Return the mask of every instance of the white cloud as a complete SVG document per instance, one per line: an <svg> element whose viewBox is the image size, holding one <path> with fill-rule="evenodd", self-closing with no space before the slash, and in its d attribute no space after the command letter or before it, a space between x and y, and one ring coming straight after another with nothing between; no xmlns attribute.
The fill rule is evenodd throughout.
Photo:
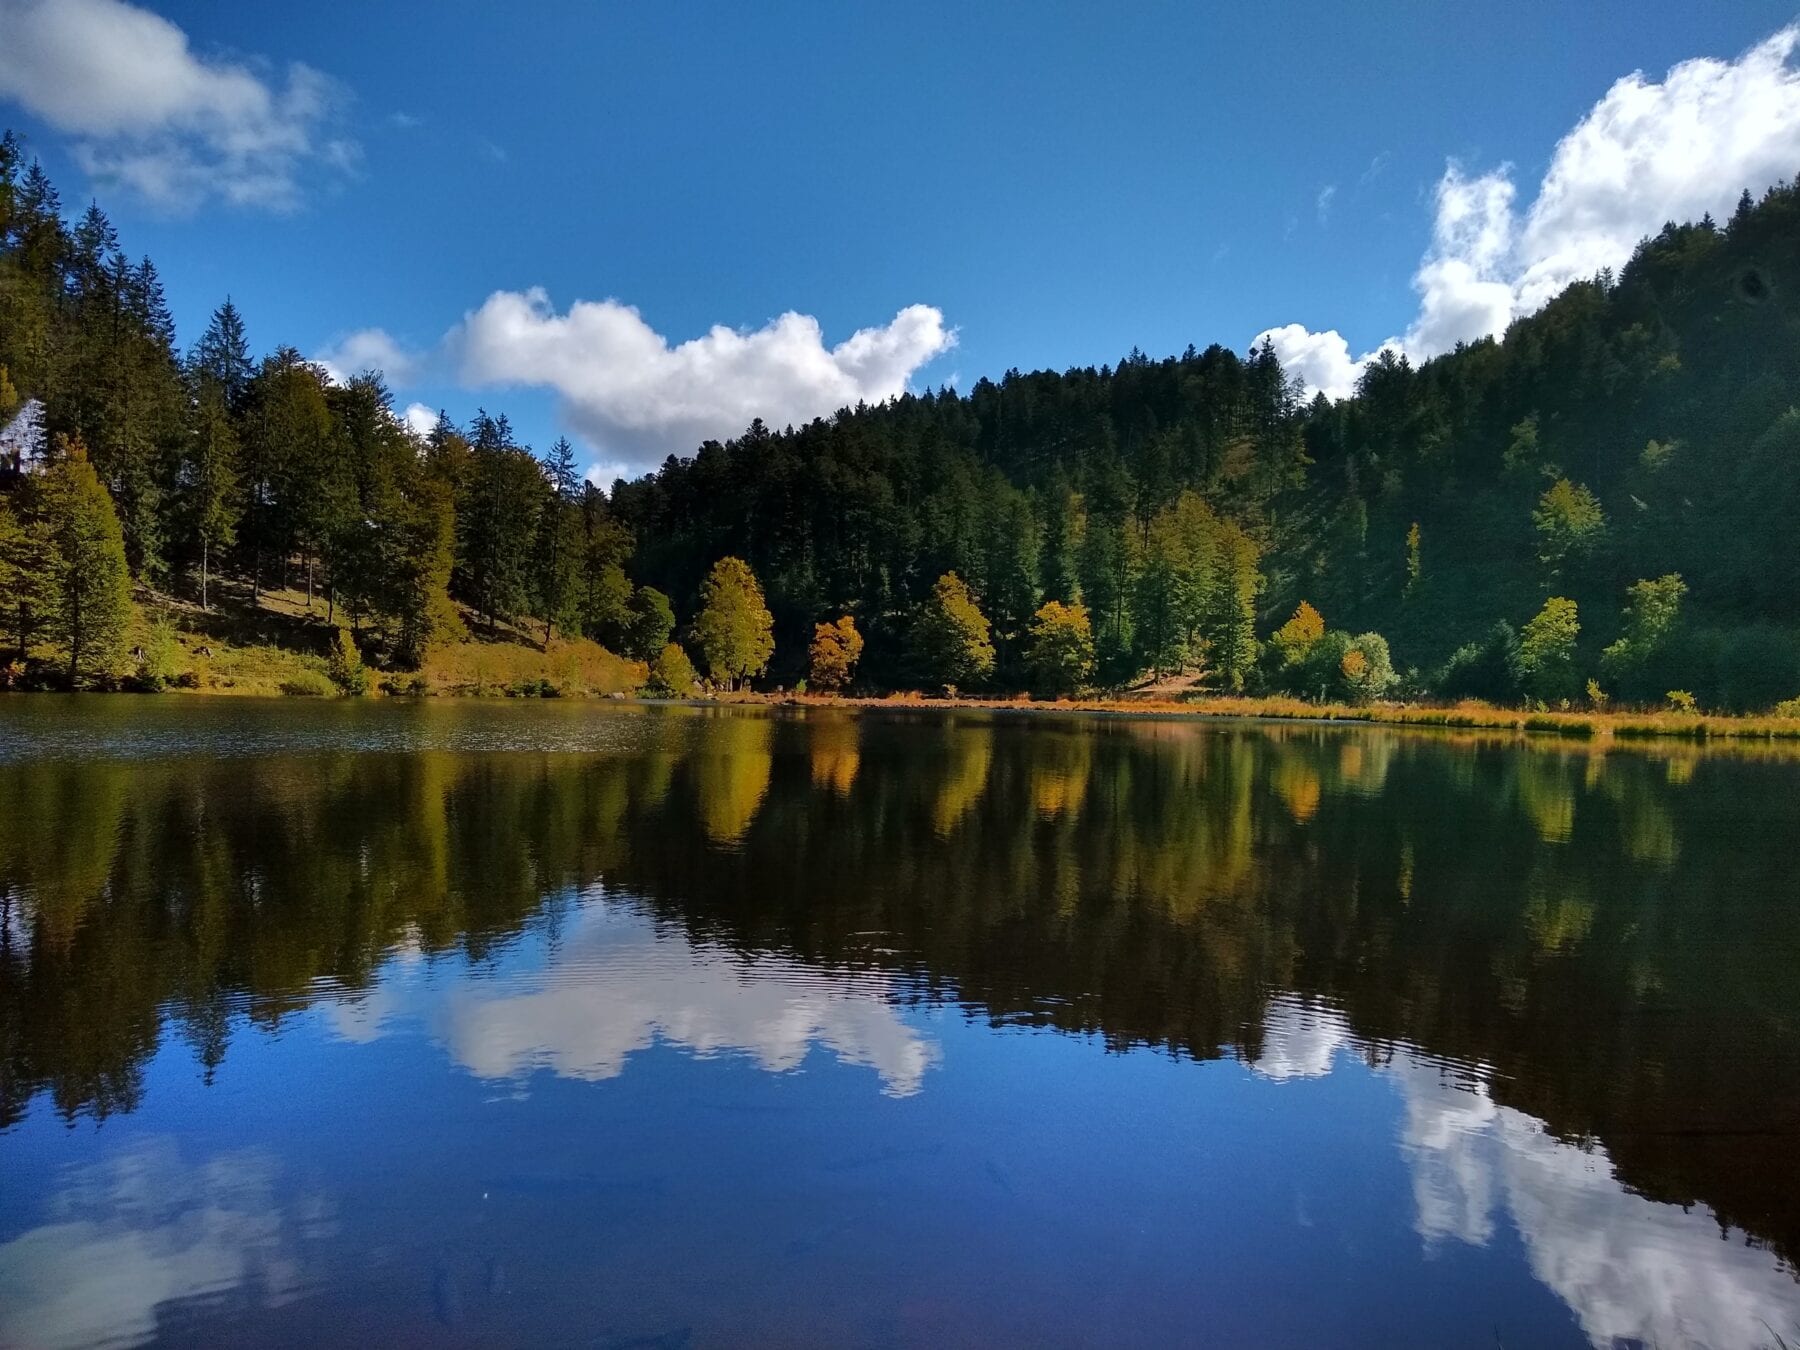
<svg viewBox="0 0 1800 1350"><path fill-rule="evenodd" d="M621 478L629 480L638 472L632 465L619 460L592 463L583 476L586 481L603 490L610 492L613 484Z"/></svg>
<svg viewBox="0 0 1800 1350"><path fill-rule="evenodd" d="M876 971L822 972L774 952L747 959L737 952L660 927L631 904L614 903L595 891L562 931L554 953L537 977L496 989L479 980L445 979L420 961L416 939L408 938L374 990L360 990L324 1004L324 1020L339 1038L363 1044L413 1025L430 1029L464 1069L483 1080L522 1082L539 1070L581 1081L606 1081L625 1073L633 1058L659 1045L678 1048L697 1057L743 1056L771 1073L795 1072L817 1047L844 1064L873 1070L885 1096L916 1095L940 1059L940 1047L900 1015L900 991L892 976Z"/></svg>
<svg viewBox="0 0 1800 1350"><path fill-rule="evenodd" d="M1335 184L1329 184L1320 188L1316 198L1316 210L1318 222L1321 228L1325 227L1328 223L1329 214L1338 188Z"/></svg>
<svg viewBox="0 0 1800 1350"><path fill-rule="evenodd" d="M390 386L407 384L419 373L422 363L420 354L407 349L383 329L378 327L358 330L343 336L310 358L324 368L333 382L342 385L355 376L372 369L384 374Z"/></svg>
<svg viewBox="0 0 1800 1350"><path fill-rule="evenodd" d="M0 0L0 97L14 101L53 127L74 137L77 159L94 178L130 189L163 209L187 210L214 196L233 205L282 210L298 205L302 170L311 163L339 173L354 168L360 153L354 142L324 134L342 94L334 83L315 69L293 62L279 82L251 64L195 55L179 26L122 0Z"/></svg>
<svg viewBox="0 0 1800 1350"><path fill-rule="evenodd" d="M1565 1303L1595 1347L1631 1344L1721 1347L1766 1344L1769 1330L1800 1326L1800 1287L1774 1254L1747 1244L1739 1233L1722 1242L1720 1224L1701 1206L1687 1208L1646 1198L1623 1185L1603 1147L1584 1149L1551 1136L1538 1119L1493 1100L1489 1071L1481 1066L1440 1061L1401 1045L1378 1074L1395 1084L1405 1108L1398 1145L1411 1173L1415 1230L1429 1250L1454 1241L1481 1248L1516 1231L1533 1276ZM1360 1043L1341 1011L1278 994L1264 1012L1263 1053L1250 1067L1258 1076L1281 1080L1321 1077L1358 1058Z"/></svg>
<svg viewBox="0 0 1800 1350"><path fill-rule="evenodd" d="M1312 1005L1285 994L1270 999L1263 1020L1262 1052L1250 1067L1261 1077L1278 1080L1321 1077L1331 1073L1338 1051L1352 1044L1354 1039L1341 1013L1332 1008Z"/></svg>
<svg viewBox="0 0 1800 1350"><path fill-rule="evenodd" d="M163 1305L201 1297L218 1299L240 1289L251 1303L274 1307L300 1294L309 1279L300 1258L304 1238L330 1229L329 1207L312 1195L283 1207L277 1200L279 1173L276 1161L257 1150L223 1154L196 1165L184 1161L173 1139L153 1137L136 1142L105 1162L68 1171L65 1187L52 1199L48 1221L0 1245L0 1343L53 1349L101 1344L137 1344L157 1337Z"/></svg>
<svg viewBox="0 0 1800 1350"><path fill-rule="evenodd" d="M438 1020L452 1054L468 1071L484 1079L519 1080L544 1067L563 1077L597 1082L619 1076L632 1057L660 1043L679 1047L701 1058L741 1053L769 1072L796 1071L816 1044L842 1063L874 1069L887 1096L904 1097L921 1091L925 1074L938 1062L938 1046L905 1022L893 1006L897 992L888 976L871 973L825 974L779 955L765 953L750 961L715 945L673 938L631 911L596 902L583 911L539 987L495 993L473 982L452 992Z"/></svg>
<svg viewBox="0 0 1800 1350"><path fill-rule="evenodd" d="M415 435L422 438L429 436L436 427L439 415L437 411L419 402L412 402L404 410L400 418L405 426Z"/></svg>
<svg viewBox="0 0 1800 1350"><path fill-rule="evenodd" d="M1622 1186L1604 1149L1585 1150L1554 1138L1537 1119L1493 1101L1482 1073L1437 1065L1411 1054L1401 1054L1390 1072L1398 1079L1407 1108L1402 1147L1412 1164L1417 1231L1431 1246L1449 1240L1485 1247L1496 1235L1503 1215L1520 1236L1534 1276L1567 1304L1593 1345L1600 1347L1629 1344L1722 1347L1767 1344L1769 1328L1788 1329L1800 1321L1800 1289L1775 1256L1739 1240L1721 1241L1720 1225L1703 1209L1650 1201Z"/></svg>
<svg viewBox="0 0 1800 1350"><path fill-rule="evenodd" d="M1521 215L1511 165L1473 176L1451 161L1435 191L1433 240L1413 279L1421 307L1402 339L1390 339L1417 361L1442 353L1462 342L1502 332L1513 319L1533 312L1571 282L1626 263L1637 244L1669 222L1728 216L1743 189L1758 192L1800 169L1800 72L1791 63L1800 41L1800 24L1785 28L1732 62L1702 57L1676 64L1659 84L1638 71L1619 80L1558 144L1534 199ZM1292 352L1310 386L1338 398L1354 382L1344 374L1349 345L1335 329L1316 333L1291 323L1265 334Z"/></svg>
<svg viewBox="0 0 1800 1350"><path fill-rule="evenodd" d="M1379 354L1380 348L1353 359L1347 340L1336 330L1313 332L1297 322L1257 334L1256 345L1268 338L1286 371L1301 378L1310 392L1321 392L1333 400L1351 396L1365 363ZM1399 345L1391 339L1382 346Z"/></svg>
<svg viewBox="0 0 1800 1350"><path fill-rule="evenodd" d="M647 324L636 309L614 300L575 302L564 315L556 312L543 288L527 292L497 291L452 334L464 382L474 385L501 384L546 386L558 392L566 421L592 444L635 462L659 459L668 452L689 453L703 440L737 435L757 416L777 429L863 402L881 402L902 393L914 371L956 343L939 309L910 305L884 326L861 329L835 347L827 348L817 319L791 311L751 332L716 326L705 335L673 346Z"/></svg>

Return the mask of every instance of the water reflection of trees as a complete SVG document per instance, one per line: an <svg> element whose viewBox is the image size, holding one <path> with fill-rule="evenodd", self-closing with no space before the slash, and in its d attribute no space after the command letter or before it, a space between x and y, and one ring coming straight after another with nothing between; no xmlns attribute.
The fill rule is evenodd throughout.
<svg viewBox="0 0 1800 1350"><path fill-rule="evenodd" d="M42 1092L65 1114L129 1111L143 1094L142 1067L165 1035L182 1035L209 1069L221 1063L239 1016L270 1025L307 1003L317 980L365 987L395 943L478 961L544 911L545 898L597 880L640 895L669 920L748 953L776 948L813 962L893 965L992 1014L1200 1056L1260 1053L1271 991L1331 997L1372 1052L1395 1040L1491 1067L1495 1096L1567 1138L1603 1140L1624 1181L1661 1200L1702 1203L1790 1254L1800 1250L1800 1171L1788 1139L1800 1116L1800 1029L1793 1024L1797 888L1788 860L1800 813L1793 765L1683 752L1672 757L1301 728L1238 730L1181 723L989 717L671 715L641 718L630 753L345 754L287 758L12 762L0 778L0 1119L15 1121Z"/></svg>

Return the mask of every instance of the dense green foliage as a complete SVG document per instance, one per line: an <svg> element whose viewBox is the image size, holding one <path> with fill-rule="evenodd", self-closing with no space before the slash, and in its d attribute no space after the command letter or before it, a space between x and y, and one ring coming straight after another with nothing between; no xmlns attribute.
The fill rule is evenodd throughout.
<svg viewBox="0 0 1800 1350"><path fill-rule="evenodd" d="M1588 679L1615 701L1660 702L1669 688L1691 689L1702 706L1748 709L1800 694L1800 553L1790 539L1800 502L1800 189L1779 185L1722 224L1668 225L1623 268L1573 286L1507 331L1416 367L1390 351L1368 365L1351 400L1306 399L1267 343L1243 357L1218 345L1158 361L1134 351L1116 366L1009 374L959 392L921 392L778 431L760 423L607 493L579 480L567 441L538 458L497 413L414 436L373 373L337 385L290 348L256 361L229 300L187 357L180 358L154 266L129 262L97 207L65 224L54 187L9 137L0 150L0 412L33 399L48 435L80 436L113 503L133 576L211 604L215 588L303 587L379 661L406 667L461 631L455 601L488 630L532 620L543 638L581 634L649 663L672 637L703 651L704 581L722 557L738 558L770 621L771 649L707 662L728 683L762 672L782 684L806 674L816 625L848 615L867 644L859 682L880 689L922 680L1003 691L1043 684L1032 624L1047 602L1086 610L1096 658L1087 681L1108 688L1180 674L1216 691L1271 689L1337 697L1575 698ZM944 637L939 579L953 573L988 630L967 661L920 645ZM1552 674L1517 638L1552 596L1570 601L1584 618ZM1259 641L1305 601L1342 627L1304 652ZM33 628L32 577L6 597L6 628ZM16 504L0 517L0 569L31 522Z"/></svg>

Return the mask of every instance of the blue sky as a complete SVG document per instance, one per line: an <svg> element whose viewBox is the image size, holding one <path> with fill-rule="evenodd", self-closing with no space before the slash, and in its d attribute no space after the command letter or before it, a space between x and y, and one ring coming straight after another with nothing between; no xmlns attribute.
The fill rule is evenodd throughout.
<svg viewBox="0 0 1800 1350"><path fill-rule="evenodd" d="M876 390L1115 360L1135 344L1156 356L1215 341L1241 349L1270 327L1313 384L1339 393L1352 357L1390 339L1423 356L1529 298L1531 269L1557 277L1656 215L1800 171L1800 102L1788 47L1747 75L1744 55L1796 18L1790 3L1424 5L435 5L295 6L0 0L0 29L28 35L0 52L0 119L24 131L76 210L96 194L133 252L149 252L162 270L184 342L228 291L246 314L255 347L291 343L310 355L384 356L400 405L503 408L540 448L563 427L578 431L595 463L641 465L756 406L779 423L842 387ZM1607 239L1575 239L1530 212L1564 137L1587 127L1655 160L1650 189L1612 185ZM823 346L799 324L755 344L658 354L718 326L753 333L788 311L816 318ZM1729 85L1713 154L1669 131L1722 80ZM1637 120L1594 116L1616 83L1639 70L1653 106ZM1559 174L1559 201L1605 177L1610 143ZM1686 104L1670 68L1713 57ZM857 329L877 329L868 358L830 353ZM1414 284L1432 258L1453 263L1448 291ZM596 309L565 325L570 304L614 300L641 315ZM516 298L443 342L496 291Z"/></svg>

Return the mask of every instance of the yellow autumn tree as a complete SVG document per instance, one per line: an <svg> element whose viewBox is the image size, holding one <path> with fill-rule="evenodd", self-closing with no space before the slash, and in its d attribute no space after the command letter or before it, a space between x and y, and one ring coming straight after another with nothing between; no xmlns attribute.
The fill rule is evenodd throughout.
<svg viewBox="0 0 1800 1350"><path fill-rule="evenodd" d="M821 623L816 626L810 650L810 665L809 682L813 687L829 690L841 689L850 683L865 643L848 614L833 623Z"/></svg>

